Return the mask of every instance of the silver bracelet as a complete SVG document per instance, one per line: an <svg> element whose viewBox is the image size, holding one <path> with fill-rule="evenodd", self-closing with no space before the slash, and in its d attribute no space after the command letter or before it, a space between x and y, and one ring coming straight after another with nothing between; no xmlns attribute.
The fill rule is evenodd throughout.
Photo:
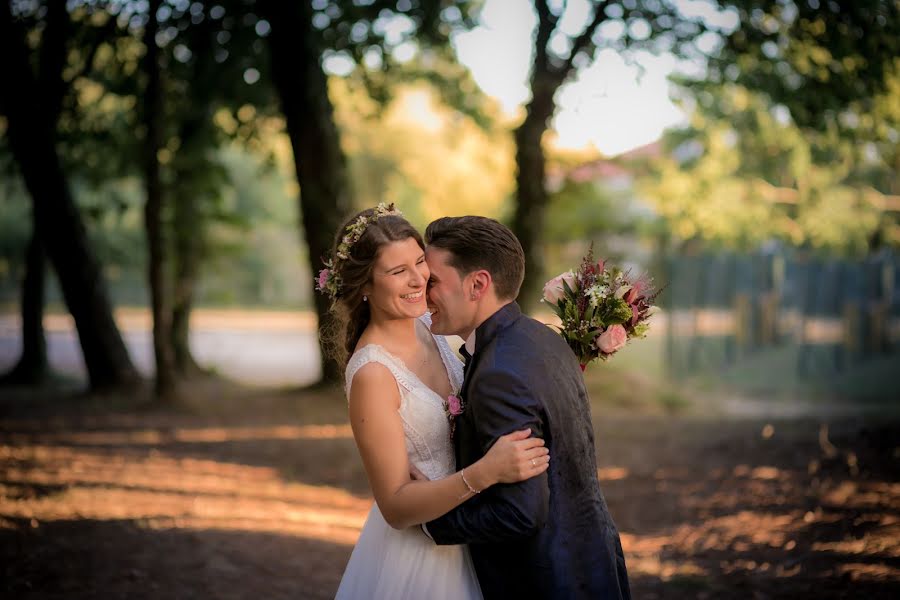
<svg viewBox="0 0 900 600"><path fill-rule="evenodd" d="M473 488L469 483L466 478L464 473L464 469L460 469L460 473L463 481L470 493L474 494L478 494L481 492L480 491Z"/></svg>

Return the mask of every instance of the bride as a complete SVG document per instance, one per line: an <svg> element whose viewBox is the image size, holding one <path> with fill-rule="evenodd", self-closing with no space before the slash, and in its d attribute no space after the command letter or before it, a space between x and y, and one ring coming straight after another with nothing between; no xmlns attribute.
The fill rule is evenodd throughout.
<svg viewBox="0 0 900 600"><path fill-rule="evenodd" d="M328 335L336 358L346 365L346 388L351 426L375 500L338 589L336 598L445 599L482 598L467 546L437 546L419 524L435 519L492 485L517 482L546 471L550 458L542 440L529 437L529 429L502 436L479 462L457 472L452 441L451 406L456 411L459 404L453 394L462 387L463 367L445 338L430 334L425 295L430 273L424 257L424 244L418 232L392 206L379 205L353 216L338 232L333 255L317 278L317 289L331 297L336 326Z"/></svg>

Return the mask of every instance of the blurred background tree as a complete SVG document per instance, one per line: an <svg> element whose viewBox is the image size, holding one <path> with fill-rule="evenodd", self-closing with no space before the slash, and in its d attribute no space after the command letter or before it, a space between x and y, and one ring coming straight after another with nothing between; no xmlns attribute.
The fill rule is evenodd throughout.
<svg viewBox="0 0 900 600"><path fill-rule="evenodd" d="M587 19L572 18L577 9L565 3L533 0L537 19L529 80L530 98L527 103L524 120L515 128L516 154L516 202L512 225L517 237L521 240L526 257L526 277L519 300L530 307L540 295L536 292L545 278L543 233L549 196L545 185L546 165L544 138L556 109L556 95L561 86L581 70L589 68L604 51L615 51L632 58L634 52L648 50L655 52L665 51L687 57L698 53L694 43L703 33L724 31L723 21L719 13L706 14L704 18L681 10L678 6L657 0L612 2L598 1L590 2Z"/></svg>
<svg viewBox="0 0 900 600"><path fill-rule="evenodd" d="M447 2L338 2L286 3L275 0L260 0L258 7L271 32L268 38L273 86L279 98L293 152L295 171L300 190L299 202L312 273L320 269L319 259L329 254L335 233L354 205L346 158L334 120L334 111L322 62L329 55L343 63L347 75L363 84L373 99L383 104L388 100L393 82L421 74L423 65L440 83L445 97L454 99L467 109L478 96L453 93L454 84L467 81L466 71L452 66L455 62L449 49L450 33L467 21L471 3L467 1ZM329 358L324 342L320 342L323 379L337 382L342 376L338 365ZM316 294L315 304L320 324L328 328L328 298Z"/></svg>
<svg viewBox="0 0 900 600"><path fill-rule="evenodd" d="M90 40L77 39L83 68L72 79L74 114L60 121L61 152L87 188L78 200L98 222L107 221L110 210L132 223L135 176L144 182L146 255L135 248L129 254L146 261L153 320L159 396L172 393L175 369L182 374L197 371L187 343L188 323L201 258L221 254L222 248L208 245L211 222L248 227L246 216L221 210L228 174L221 161L223 145L231 138L260 156L259 165L276 165L275 153L285 146L259 137L259 130L273 137L286 130L292 151L310 272L319 268L319 258L329 251L336 226L354 208L341 142L335 123L322 62L328 55L347 61L351 85L366 90L377 106L386 106L396 86L405 81L427 80L437 96L483 127L488 121L481 112L482 97L449 48L449 32L463 23L470 8L467 2L413 4L320 2L309 5L234 0L208 5L197 2L128 2L71 3L59 11L60 18L75 17L103 32ZM49 3L10 3L9 27L30 31L34 44L40 45ZM445 190L445 199L470 194L459 175L454 186ZM338 371L322 352L322 373L334 380ZM321 322L328 318L325 298L314 298ZM107 271L118 276L122 270L107 263ZM43 302L28 301L23 307L43 307ZM40 324L40 317L22 320ZM104 289L87 284L82 289ZM269 116L282 112L283 120Z"/></svg>
<svg viewBox="0 0 900 600"><path fill-rule="evenodd" d="M399 84L389 105L381 105L372 100L365 89L350 85L344 79L332 78L330 92L335 103L336 117L348 158L358 206L373 206L379 202L395 202L409 220L422 231L431 220L447 215L482 214L498 217L505 211L513 188L513 147L507 131L499 125L482 126L483 122L498 123L500 118L495 107L483 106L481 121L474 119L443 102L439 90L426 81ZM409 152L413 144L417 151Z"/></svg>
<svg viewBox="0 0 900 600"><path fill-rule="evenodd" d="M312 293L311 281L342 217L381 201L396 202L420 229L439 215L477 213L508 220L523 241L529 262L522 303L536 299L543 267L566 268L591 238L605 255L646 269L652 251L696 245L749 252L771 242L826 255L859 256L900 239L897 221L898 112L897 7L895 3L735 2L697 3L524 1L520 3L317 1L297 4L241 0L215 2L105 0L94 2L11 2L6 27L20 35L38 85L42 72L64 74L39 88L44 104L60 106L52 139L77 219L84 222L83 253L93 254L98 276L77 286L49 281L48 303L90 296L85 290L110 290L106 326L92 325L86 338L114 339L111 304L153 306L158 364L173 364L167 381L201 373L188 345L191 308L198 304L314 308L324 326L328 302ZM586 74L606 74L611 54L641 66L652 53L671 56L687 125L668 132L663 142L613 158L592 149L567 154L559 144L559 116L572 108L567 96ZM47 373L42 324L41 253L25 251L40 228L28 228L27 180L11 175L1 188L0 294L8 302L22 295L23 351L16 373ZM463 57L461 35L496 35L498 24L481 10L518 6L533 23L524 102L510 110L480 91L468 69L477 63ZM15 150L13 118L1 119L0 160L9 175L24 170ZM594 118L603 98L584 100L582 117ZM109 341L89 344L94 355L117 355ZM158 65L158 94L147 92L153 65ZM321 372L327 380L338 375L322 354ZM94 380L100 385L104 362L93 357ZM494 37L490 47L505 52L504 40ZM2 99L24 97L3 87ZM79 302L102 307L96 298Z"/></svg>
<svg viewBox="0 0 900 600"><path fill-rule="evenodd" d="M100 264L90 244L56 145L59 139L58 126L64 105L78 75L90 67L95 51L106 32L97 26L92 8L78 11L74 18L63 3L51 3L46 7L23 3L3 2L0 8L0 48L5 58L5 83L0 88L0 111L5 116L10 150L18 165L32 202L33 231L28 253L28 269L23 281L23 355L13 374L24 373L27 379L38 380L43 377L46 362L41 322L43 305L44 251L48 255L59 280L67 306L75 321L91 385L95 389L132 385L137 375L115 323ZM111 19L100 11L100 21ZM76 49L72 47L77 40L83 44Z"/></svg>
<svg viewBox="0 0 900 600"><path fill-rule="evenodd" d="M726 3L738 9L741 25L721 41L721 47L711 58L704 78L678 77L683 102L692 115L689 127L672 131L666 136L667 152L643 187L679 241L704 240L716 246L751 249L768 240L821 252L860 256L884 244L900 244L896 218L900 205L897 196L898 138L900 134L900 63L896 58L900 10L895 2L868 2L850 6L837 3Z"/></svg>
<svg viewBox="0 0 900 600"><path fill-rule="evenodd" d="M196 369L187 345L188 323L199 259L204 251L205 230L210 219L236 222L221 207L222 186L228 181L215 153L229 138L247 142L256 136L257 121L228 133L214 124L213 115L220 109L237 112L251 101L263 107L270 99L247 82L245 74L257 63L261 50L257 33L243 22L243 13L227 15L222 5L211 7L207 16L198 4L156 4L151 7L138 2L72 3L64 13L88 32L72 38L70 61L81 61L72 66L71 97L59 121L58 133L66 170L76 174L76 184L85 188L80 196L89 217L102 222L110 211L123 216L136 199L130 179L139 176L145 183L148 211L144 219L150 251L146 265L154 307L154 342L158 364L172 366L156 370L161 397L173 392L174 368L184 375ZM58 3L49 10L39 2L17 16L20 24L40 33ZM22 305L38 311L43 302L27 302ZM157 51L154 58L147 58L147 46ZM123 256L135 256L135 246ZM170 246L174 265L167 258ZM108 264L111 273L122 272ZM154 82L148 93L148 80Z"/></svg>

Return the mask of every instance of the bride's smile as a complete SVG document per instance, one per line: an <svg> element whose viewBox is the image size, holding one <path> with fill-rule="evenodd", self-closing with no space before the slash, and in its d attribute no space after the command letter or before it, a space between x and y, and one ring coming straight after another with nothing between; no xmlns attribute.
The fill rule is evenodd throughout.
<svg viewBox="0 0 900 600"><path fill-rule="evenodd" d="M419 291L408 294L401 295L401 298L411 303L418 303L423 299L424 295L424 290L419 290Z"/></svg>

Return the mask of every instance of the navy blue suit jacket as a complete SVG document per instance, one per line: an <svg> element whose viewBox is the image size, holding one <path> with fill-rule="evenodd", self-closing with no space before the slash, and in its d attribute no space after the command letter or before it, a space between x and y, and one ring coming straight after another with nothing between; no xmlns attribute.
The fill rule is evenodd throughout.
<svg viewBox="0 0 900 600"><path fill-rule="evenodd" d="M520 483L495 485L443 516L427 523L427 530L437 544L468 544L485 598L577 598L610 599L631 598L620 539L599 486L589 402L577 360L560 335L547 326L522 314L516 303L510 303L489 318L476 330L475 351L468 362L461 395L467 406L457 421L454 440L458 468L468 466L480 459L500 436L527 427L546 441L551 456L550 467L546 473Z"/></svg>

